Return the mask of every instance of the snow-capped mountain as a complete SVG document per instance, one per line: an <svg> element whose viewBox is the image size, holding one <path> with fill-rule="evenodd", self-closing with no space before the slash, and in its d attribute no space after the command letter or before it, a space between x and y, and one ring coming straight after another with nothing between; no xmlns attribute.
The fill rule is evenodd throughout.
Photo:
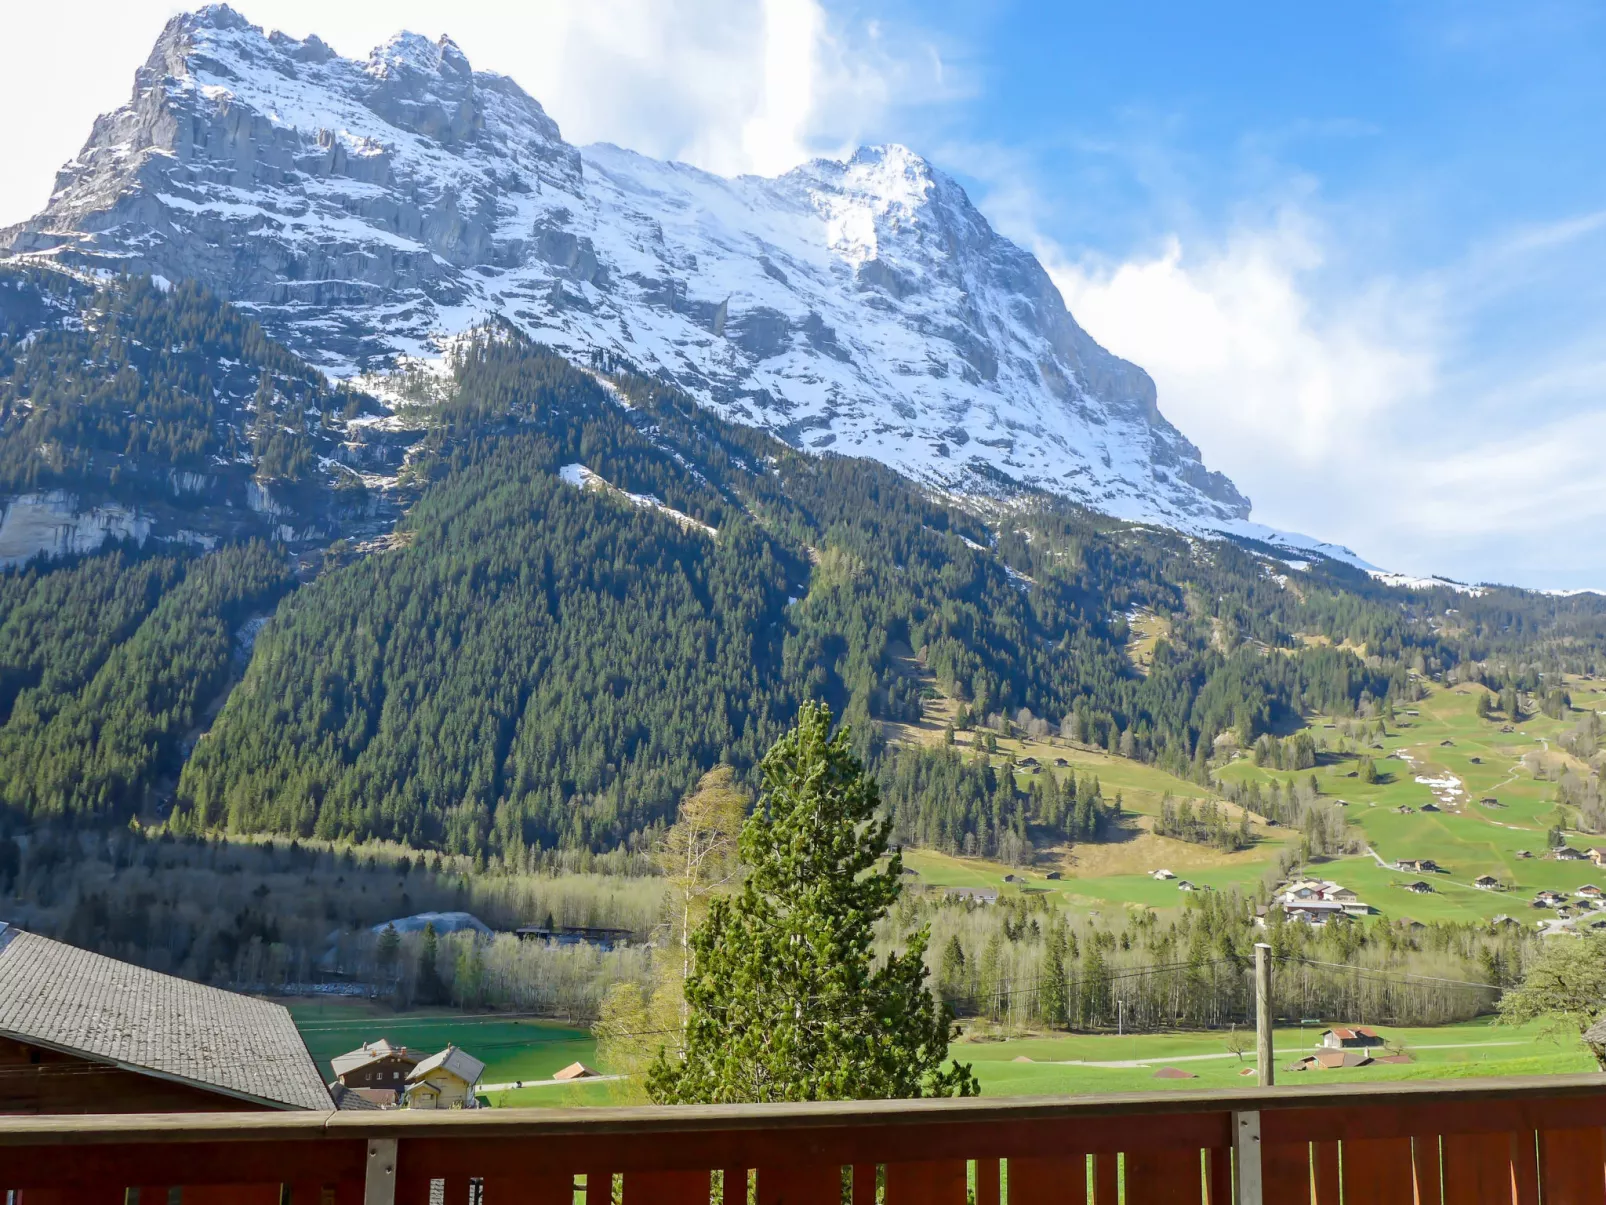
<svg viewBox="0 0 1606 1205"><path fill-rule="evenodd" d="M777 178L726 178L608 146L572 147L536 101L507 77L474 71L455 44L402 33L361 62L342 58L320 41L266 33L223 5L173 19L138 74L130 103L98 120L81 154L61 171L46 211L0 237L14 256L198 280L254 312L274 334L335 375L355 373L400 354L429 356L441 339L497 314L577 358L604 352L670 375L729 418L773 430L798 447L870 456L945 490L997 490L1005 478L1057 492L1113 515L1191 529L1270 533L1247 522L1250 502L1160 413L1150 376L1101 348L1075 322L1039 262L993 230L954 181L902 146L864 147L845 162L814 161Z"/></svg>

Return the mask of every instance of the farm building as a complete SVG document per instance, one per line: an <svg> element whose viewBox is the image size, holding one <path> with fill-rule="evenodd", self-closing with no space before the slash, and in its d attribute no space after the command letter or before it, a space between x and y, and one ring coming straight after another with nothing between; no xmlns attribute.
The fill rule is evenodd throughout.
<svg viewBox="0 0 1606 1205"><path fill-rule="evenodd" d="M412 1050L404 1046L395 1046L382 1038L374 1042L365 1043L357 1049L335 1057L330 1061L337 1083L351 1089L387 1091L399 1095L404 1089L408 1074L424 1057L423 1052ZM375 1103L395 1103L380 1100Z"/></svg>
<svg viewBox="0 0 1606 1205"><path fill-rule="evenodd" d="M252 1110L330 1110L331 1097L288 1011L283 1006L152 971L0 923L0 1113L153 1113Z"/></svg>
<svg viewBox="0 0 1606 1205"><path fill-rule="evenodd" d="M1360 1050L1322 1050L1307 1056L1289 1066L1288 1070L1295 1071L1328 1070L1365 1066L1373 1061L1371 1056Z"/></svg>
<svg viewBox="0 0 1606 1205"><path fill-rule="evenodd" d="M1531 859L1533 856L1531 851L1524 849L1515 850L1515 856L1519 859Z"/></svg>
<svg viewBox="0 0 1606 1205"><path fill-rule="evenodd" d="M597 1077L598 1072L582 1063L577 1061L554 1073L553 1079L564 1082Z"/></svg>
<svg viewBox="0 0 1606 1205"><path fill-rule="evenodd" d="M1441 868L1433 859L1400 859L1395 862L1395 869L1420 873L1439 873Z"/></svg>
<svg viewBox="0 0 1606 1205"><path fill-rule="evenodd" d="M1175 879L1176 875L1168 869L1160 868L1151 872L1151 878L1162 881Z"/></svg>
<svg viewBox="0 0 1606 1205"><path fill-rule="evenodd" d="M1425 894L1432 893L1434 889L1431 884L1421 880L1418 880L1404 885L1404 889L1413 893L1420 894Z"/></svg>
<svg viewBox="0 0 1606 1205"><path fill-rule="evenodd" d="M1320 1037L1320 1045L1325 1049L1335 1050L1344 1049L1362 1049L1384 1045L1384 1039L1371 1028L1362 1026L1336 1027L1323 1031Z"/></svg>
<svg viewBox="0 0 1606 1205"><path fill-rule="evenodd" d="M1556 848L1551 855L1557 861L1578 861L1589 860L1590 855L1584 851L1576 848L1564 845Z"/></svg>
<svg viewBox="0 0 1606 1205"><path fill-rule="evenodd" d="M427 1109L474 1108L478 1103L475 1093L484 1069L484 1063L453 1045L449 1045L445 1050L418 1063L408 1075L405 1099L409 1109Z"/></svg>
<svg viewBox="0 0 1606 1205"><path fill-rule="evenodd" d="M1492 875L1484 874L1475 879L1473 885L1479 889L1488 890L1502 890L1503 886L1498 878Z"/></svg>
<svg viewBox="0 0 1606 1205"><path fill-rule="evenodd" d="M1600 888L1592 884L1585 884L1577 889L1576 894L1581 897L1591 899L1598 899L1602 898L1604 894Z"/></svg>
<svg viewBox="0 0 1606 1205"><path fill-rule="evenodd" d="M1191 892L1196 890L1196 886L1186 879L1177 881L1177 888L1181 891Z"/></svg>

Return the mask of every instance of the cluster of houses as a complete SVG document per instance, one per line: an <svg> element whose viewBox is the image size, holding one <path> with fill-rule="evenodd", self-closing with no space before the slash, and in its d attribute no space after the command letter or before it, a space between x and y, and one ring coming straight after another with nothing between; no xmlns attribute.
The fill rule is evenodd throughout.
<svg viewBox="0 0 1606 1205"><path fill-rule="evenodd" d="M1288 919L1319 925L1337 918L1368 916L1372 910L1369 905L1359 900L1354 891L1330 880L1305 879L1287 885L1274 901L1282 909Z"/></svg>
<svg viewBox="0 0 1606 1205"><path fill-rule="evenodd" d="M1554 909L1563 918L1592 909L1606 907L1606 892L1592 884L1586 884L1569 893L1550 889L1538 891L1531 905L1537 909Z"/></svg>
<svg viewBox="0 0 1606 1205"><path fill-rule="evenodd" d="M1366 1066L1376 1063L1404 1063L1410 1061L1409 1056L1404 1054L1378 1056L1371 1051L1385 1045L1385 1039L1373 1029L1363 1026L1336 1027L1323 1031L1315 1052L1296 1061L1287 1068L1291 1071L1334 1070Z"/></svg>
<svg viewBox="0 0 1606 1205"><path fill-rule="evenodd" d="M337 1108L387 1108L442 1109L478 1107L477 1092L485 1064L454 1045L427 1057L424 1052L394 1045L383 1038L331 1059L335 1080L328 1087Z"/></svg>

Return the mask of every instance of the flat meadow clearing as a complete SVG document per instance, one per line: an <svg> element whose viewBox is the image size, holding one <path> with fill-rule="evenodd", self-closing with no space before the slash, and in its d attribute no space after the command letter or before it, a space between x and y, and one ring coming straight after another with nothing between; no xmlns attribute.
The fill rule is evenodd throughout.
<svg viewBox="0 0 1606 1205"><path fill-rule="evenodd" d="M1241 1033L1249 1045L1241 1058L1229 1051L1225 1032L1128 1035L1062 1035L957 1042L949 1050L954 1058L971 1064L985 1095L1046 1095L1234 1087L1254 1084L1253 1032ZM1589 1072L1597 1066L1578 1040L1545 1038L1538 1024L1507 1027L1483 1019L1435 1028L1379 1027L1378 1032L1393 1045L1402 1045L1410 1063L1373 1065L1336 1071L1286 1071L1287 1065L1315 1050L1323 1025L1276 1029L1274 1036L1278 1083L1293 1086L1338 1082L1367 1082ZM1186 1072L1195 1078L1155 1078L1162 1067Z"/></svg>
<svg viewBox="0 0 1606 1205"><path fill-rule="evenodd" d="M286 1003L325 1081L333 1079L330 1059L380 1037L433 1054L452 1042L487 1065L482 1081L488 1085L550 1079L555 1072L577 1060L595 1068L596 1041L588 1029L552 1020L484 1014L468 1014L448 1009L418 1009L398 1011L374 1001L335 998L326 1000L295 1000ZM493 1106L604 1103L606 1083L545 1085L487 1093Z"/></svg>

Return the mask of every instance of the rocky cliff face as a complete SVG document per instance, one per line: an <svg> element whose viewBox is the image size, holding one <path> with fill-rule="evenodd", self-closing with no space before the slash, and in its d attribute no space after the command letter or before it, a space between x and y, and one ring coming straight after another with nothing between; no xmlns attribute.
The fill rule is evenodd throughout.
<svg viewBox="0 0 1606 1205"><path fill-rule="evenodd" d="M340 58L319 40L264 33L224 6L173 19L138 74L130 103L99 121L40 216L0 236L13 256L197 280L249 309L275 336L338 376L438 350L441 339L495 316L576 357L613 356L668 375L730 418L773 430L798 447L874 457L940 488L965 492L1006 490L1011 482L1052 490L1114 515L1199 530L1245 527L1250 503L1161 415L1148 374L1100 348L1076 323L1038 261L993 231L956 183L901 146L864 148L846 162L815 161L777 178L727 179L608 146L573 148L538 103L507 78L473 70L455 44L402 33L361 62Z"/></svg>

